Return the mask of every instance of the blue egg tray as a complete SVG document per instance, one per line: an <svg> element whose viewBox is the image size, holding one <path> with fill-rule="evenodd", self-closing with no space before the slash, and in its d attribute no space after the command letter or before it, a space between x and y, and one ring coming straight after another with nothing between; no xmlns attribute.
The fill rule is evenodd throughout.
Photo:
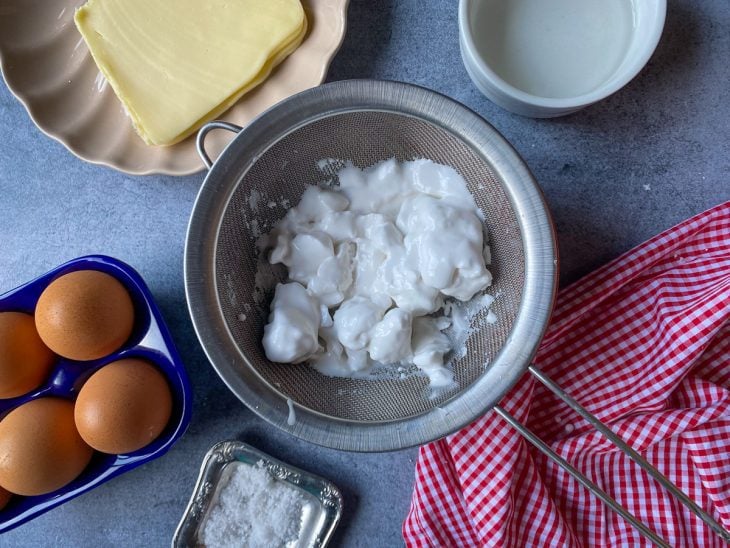
<svg viewBox="0 0 730 548"><path fill-rule="evenodd" d="M135 312L135 325L131 336L120 350L101 359L81 362L58 357L46 382L31 392L20 397L0 400L0 418L13 409L33 399L50 396L74 400L84 382L95 372L105 365L118 359L131 358L143 359L155 365L167 377L173 398L172 414L168 425L159 437L149 445L135 452L121 455L112 455L95 452L90 463L78 478L59 490L45 495L28 497L14 495L6 507L0 511L0 533L9 530L115 477L162 455L183 435L190 421L192 399L191 386L182 362L168 330L147 286L136 271L121 261L105 256L86 256L68 262L26 284L0 296L0 312L15 311L33 314L39 296L54 279L74 271L83 270L97 270L112 275L124 285L132 298Z"/></svg>

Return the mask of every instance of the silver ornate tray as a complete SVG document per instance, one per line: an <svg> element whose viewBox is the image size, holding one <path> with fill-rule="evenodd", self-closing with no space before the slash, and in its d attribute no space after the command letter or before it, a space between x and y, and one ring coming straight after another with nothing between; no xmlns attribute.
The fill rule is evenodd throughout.
<svg viewBox="0 0 730 548"><path fill-rule="evenodd" d="M196 484L185 512L175 532L172 542L173 548L202 546L198 538L199 529L217 500L219 488L223 486L228 477L231 466L248 466L255 467L261 463L274 478L302 491L308 501L302 509L302 526L296 547L321 548L326 546L341 517L343 502L339 489L329 481L284 463L242 442L236 441L224 441L213 446L204 458Z"/></svg>

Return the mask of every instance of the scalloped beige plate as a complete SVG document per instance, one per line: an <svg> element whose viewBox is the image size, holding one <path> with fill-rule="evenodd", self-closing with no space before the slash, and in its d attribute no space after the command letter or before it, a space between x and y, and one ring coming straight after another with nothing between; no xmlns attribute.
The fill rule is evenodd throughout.
<svg viewBox="0 0 730 548"><path fill-rule="evenodd" d="M65 145L73 154L87 161L108 166L130 174L153 174L186 175L202 170L203 165L195 149L194 136L170 147L147 146L136 134L120 103L99 72L73 22L73 12L86 0L3 0L0 4L0 66L9 89L24 105L35 124L45 133ZM344 38L348 0L303 0L309 23L308 33L300 47L277 68L265 82L242 98L220 118L242 126L280 100L322 83L330 63ZM206 146L215 156L227 143L226 132L215 132L206 141Z"/></svg>

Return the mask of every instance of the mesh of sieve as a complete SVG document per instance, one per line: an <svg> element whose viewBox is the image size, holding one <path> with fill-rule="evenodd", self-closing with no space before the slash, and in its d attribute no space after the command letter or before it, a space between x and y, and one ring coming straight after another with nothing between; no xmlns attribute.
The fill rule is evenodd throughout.
<svg viewBox="0 0 730 548"><path fill-rule="evenodd" d="M270 388L303 407L331 418L367 422L394 421L422 414L442 405L468 388L481 376L505 343L518 313L525 279L525 257L520 227L502 181L489 163L466 142L452 133L423 119L387 111L355 111L335 114L312 121L290 132L260 155L238 181L223 213L215 249L215 279L218 299L228 330L240 352ZM401 161L424 158L454 167L465 179L477 205L485 214L485 230L490 241L494 282L488 293L497 296L492 308L499 320L494 324L474 320L478 326L468 339L466 356L453 362L457 388L433 398L426 378L414 376L403 379L360 380L326 377L305 365L273 364L266 359L260 342L275 281L284 279L283 269L269 267L260 255L255 244L258 236L268 231L285 213L287 205L296 205L307 186L331 178L318 167L318 159L347 159L361 168L394 157ZM258 269L258 286L265 286L263 295L256 290Z"/></svg>

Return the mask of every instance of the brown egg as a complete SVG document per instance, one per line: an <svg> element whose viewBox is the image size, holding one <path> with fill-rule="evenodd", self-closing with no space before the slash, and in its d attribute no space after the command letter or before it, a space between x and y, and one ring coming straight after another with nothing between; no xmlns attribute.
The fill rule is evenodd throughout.
<svg viewBox="0 0 730 548"><path fill-rule="evenodd" d="M27 496L41 495L55 491L75 479L84 469L91 459L93 451L81 438L74 424L73 403L64 399L46 397L33 400L11 411L0 423L0 485L12 493Z"/></svg>
<svg viewBox="0 0 730 548"><path fill-rule="evenodd" d="M33 316L18 312L1 312L0 317L0 399L16 397L27 393L41 385L48 375L54 360L54 356L50 349L45 345L37 333Z"/></svg>
<svg viewBox="0 0 730 548"><path fill-rule="evenodd" d="M159 436L169 421L172 410L172 396L166 379L154 366L140 359L124 359L106 365L91 376L80 390L75 407L75 419L78 430L82 437L90 446L105 453L118 454L133 452L147 445Z"/></svg>
<svg viewBox="0 0 730 548"><path fill-rule="evenodd" d="M0 511L6 507L12 496L12 493L1 487L0 488Z"/></svg>
<svg viewBox="0 0 730 548"><path fill-rule="evenodd" d="M83 270L67 274L53 281L42 293L37 304L35 314L36 326L41 338L49 348L58 354L67 358L84 361L104 357L119 349L130 336L134 322L134 308L129 294L123 285L112 276L96 270Z"/></svg>

